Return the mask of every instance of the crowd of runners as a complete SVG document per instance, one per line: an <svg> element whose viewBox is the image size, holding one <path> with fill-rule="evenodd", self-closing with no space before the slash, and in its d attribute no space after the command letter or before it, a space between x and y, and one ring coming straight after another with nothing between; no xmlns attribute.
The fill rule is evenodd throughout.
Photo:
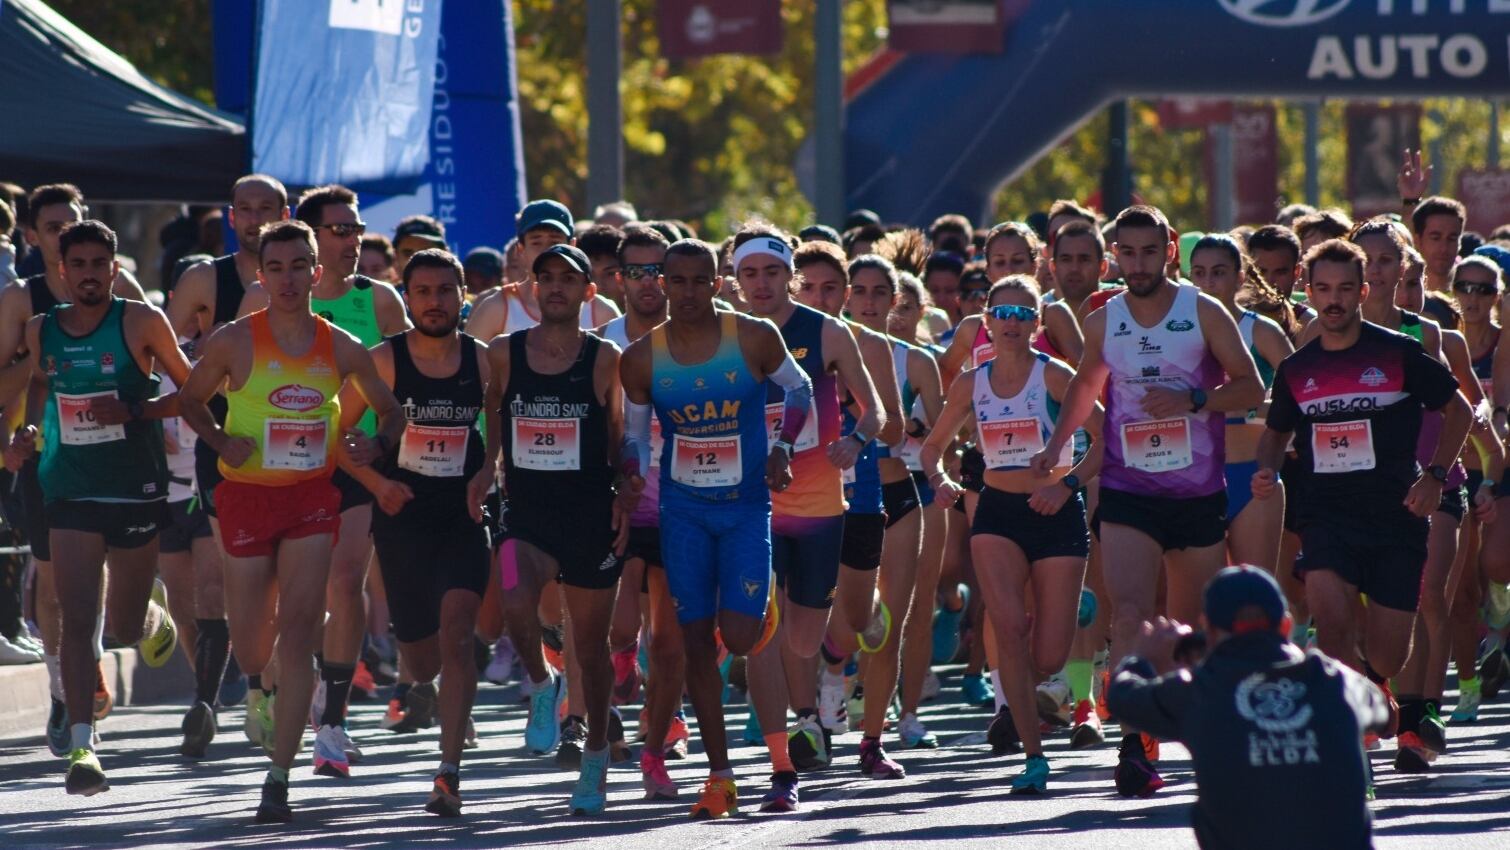
<svg viewBox="0 0 1510 850"><path fill-rule="evenodd" d="M235 252L179 262L159 309L118 261L117 237L70 184L34 187L12 211L28 248L0 298L0 401L7 414L8 513L36 564L26 610L36 629L3 635L5 661L45 660L53 698L45 733L70 795L105 791L111 758L95 729L112 707L99 665L104 640L138 647L148 665L163 666L180 646L194 671L195 695L183 718L182 756L200 760L233 715L270 760L256 820L290 821L289 783L311 730L313 773L337 782L362 768L346 712L353 695L392 689L382 728L400 735L438 727L440 756L424 808L446 818L462 813L461 761L478 740L470 717L480 680L517 680L527 708L523 751L579 771L568 809L590 816L631 791L608 785L610 765L637 758L647 799L690 799L693 818L723 818L741 806L727 745L737 735L769 752L769 786L752 792L765 813L798 810L803 774L827 768L904 781L909 750L939 746L918 713L925 699L991 708L989 750L1011 757L1010 792L1041 795L1053 787L1044 738L1066 735L1072 749L1117 746L1116 792L1146 797L1161 788L1158 727L1109 714L1105 693L1160 620L1200 624L1208 583L1228 564L1255 565L1283 587L1289 641L1316 649L1377 685L1388 721L1357 724L1360 747L1394 747L1393 770L1427 772L1507 678L1504 633L1510 622L1510 522L1500 521L1510 364L1497 313L1510 259L1510 229L1467 235L1462 203L1424 195L1426 168L1406 154L1399 213L1356 222L1340 211L1287 206L1273 223L1221 233L1180 233L1159 209L1138 205L1105 216L1067 199L1033 220L980 229L958 214L909 230L858 210L841 230L747 221L720 242L702 241L681 221L640 221L629 204L606 205L587 223L553 200L529 202L507 247L452 255L440 221L410 216L390 238L367 232L356 193L330 185L292 195L272 176L251 174L227 189ZM706 758L701 787L677 787L666 761ZM742 692L751 709L743 733L725 729L725 704ZM941 693L935 666L960 663L959 692ZM1456 702L1442 704L1448 672L1456 674ZM858 752L833 739L860 730Z"/></svg>

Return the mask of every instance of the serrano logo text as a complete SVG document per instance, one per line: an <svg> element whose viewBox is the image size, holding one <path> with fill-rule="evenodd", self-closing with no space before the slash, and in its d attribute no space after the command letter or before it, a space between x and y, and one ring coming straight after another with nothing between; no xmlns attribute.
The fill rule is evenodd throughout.
<svg viewBox="0 0 1510 850"><path fill-rule="evenodd" d="M322 405L325 400L323 393L317 389L296 384L288 384L280 387L270 392L268 396L269 403L278 408L291 411L300 412L312 410Z"/></svg>

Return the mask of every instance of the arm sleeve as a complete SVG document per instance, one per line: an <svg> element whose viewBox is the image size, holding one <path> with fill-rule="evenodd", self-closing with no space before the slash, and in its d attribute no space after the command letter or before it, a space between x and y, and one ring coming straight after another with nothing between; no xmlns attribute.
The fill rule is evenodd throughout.
<svg viewBox="0 0 1510 850"><path fill-rule="evenodd" d="M1288 380L1288 371L1282 363L1275 376L1272 387L1271 401L1266 420L1267 427L1281 433L1291 433L1298 430L1300 411L1291 391Z"/></svg>
<svg viewBox="0 0 1510 850"><path fill-rule="evenodd" d="M780 368L769 376L771 380L785 391L780 439L788 443L794 443L800 433L808 415L813 395L811 381L789 352Z"/></svg>
<svg viewBox="0 0 1510 850"><path fill-rule="evenodd" d="M1431 356L1418 344L1412 344L1404 357L1405 390L1419 400L1426 409L1436 411L1445 406L1459 388L1459 384L1447 366Z"/></svg>
<svg viewBox="0 0 1510 850"><path fill-rule="evenodd" d="M625 438L626 450L624 454L626 471L641 476L650 466L651 449L650 440L650 419L652 412L650 405L639 404L626 400L625 423Z"/></svg>
<svg viewBox="0 0 1510 850"><path fill-rule="evenodd" d="M1193 688L1189 671L1181 670L1156 678L1154 668L1145 660L1130 655L1121 663L1106 692L1107 706L1119 719L1138 730L1166 740L1183 740L1184 722Z"/></svg>

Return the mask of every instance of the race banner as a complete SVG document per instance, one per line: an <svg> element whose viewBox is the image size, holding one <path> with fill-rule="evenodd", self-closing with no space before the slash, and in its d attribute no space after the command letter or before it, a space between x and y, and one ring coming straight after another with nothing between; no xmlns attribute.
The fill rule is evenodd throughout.
<svg viewBox="0 0 1510 850"><path fill-rule="evenodd" d="M1466 229L1478 232L1486 237L1497 227L1510 223L1510 170L1499 168L1465 169L1459 172L1456 198L1468 207Z"/></svg>
<svg viewBox="0 0 1510 850"><path fill-rule="evenodd" d="M1346 185L1354 220L1361 220L1377 215L1400 211L1401 203L1396 181L1400 166L1401 152L1406 149L1420 149L1420 105L1407 104L1386 106L1374 104L1348 104L1345 113L1345 123L1348 143Z"/></svg>
<svg viewBox="0 0 1510 850"><path fill-rule="evenodd" d="M722 54L742 54L757 55L778 53L782 48L784 32L780 0L659 0L657 10L662 53L668 58L679 59Z"/></svg>

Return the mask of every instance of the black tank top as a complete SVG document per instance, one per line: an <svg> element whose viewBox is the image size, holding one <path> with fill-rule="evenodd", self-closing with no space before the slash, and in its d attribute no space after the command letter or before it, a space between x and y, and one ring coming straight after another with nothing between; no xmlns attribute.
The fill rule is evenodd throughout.
<svg viewBox="0 0 1510 850"><path fill-rule="evenodd" d="M215 303L212 320L212 329L235 319L245 293L245 289L240 279L234 254L216 258L213 262L215 277Z"/></svg>
<svg viewBox="0 0 1510 850"><path fill-rule="evenodd" d="M510 374L500 411L503 418L502 441L506 491L513 509L549 510L580 502L583 498L611 494L613 472L609 463L606 407L596 397L593 374L601 338L586 334L577 361L560 374L539 374L530 368L526 348L527 329L510 334Z"/></svg>
<svg viewBox="0 0 1510 850"><path fill-rule="evenodd" d="M467 482L482 467L485 450L483 437L476 425L484 404L484 388L478 367L475 337L460 334L462 355L459 370L443 379L426 376L417 369L409 351L407 334L396 335L389 340L393 355L394 373L393 392L405 411L406 427L397 452L385 460L384 475L409 486L420 500L428 496L464 497Z"/></svg>
<svg viewBox="0 0 1510 850"><path fill-rule="evenodd" d="M43 314L61 303L53 294L47 283L45 273L26 278L25 281L30 298L32 314L34 316Z"/></svg>

